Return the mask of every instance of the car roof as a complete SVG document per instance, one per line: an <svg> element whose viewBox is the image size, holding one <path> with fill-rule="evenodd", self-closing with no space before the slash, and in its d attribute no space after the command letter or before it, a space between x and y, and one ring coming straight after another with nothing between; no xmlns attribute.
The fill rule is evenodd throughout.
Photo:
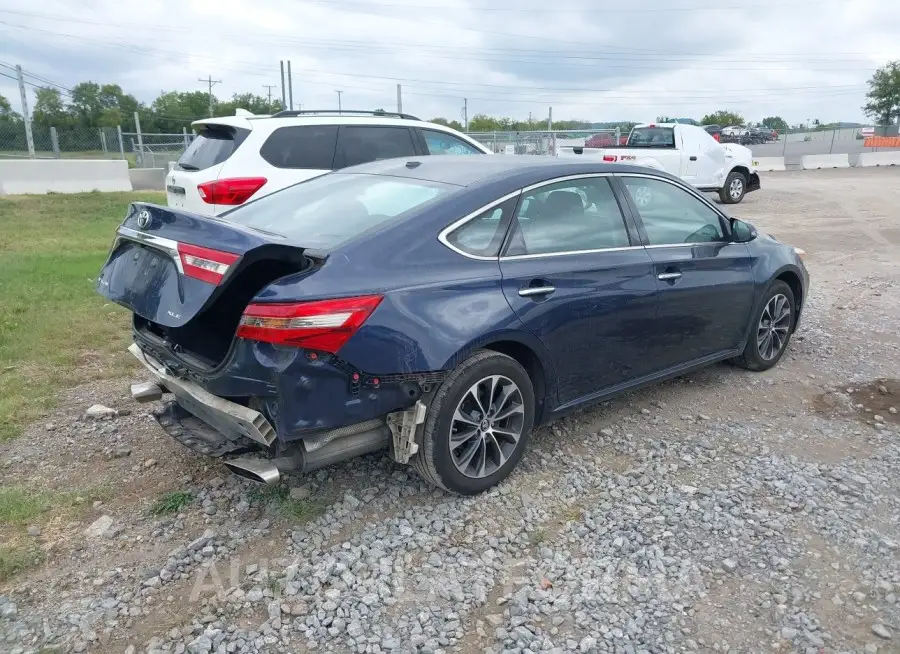
<svg viewBox="0 0 900 654"><path fill-rule="evenodd" d="M523 187L557 177L597 173L651 172L662 177L677 179L665 173L632 165L603 163L595 161L572 163L570 159L536 155L471 155L467 156L431 156L409 157L383 160L362 164L337 171L332 174L368 174L410 178L468 187L480 186L507 180Z"/></svg>
<svg viewBox="0 0 900 654"><path fill-rule="evenodd" d="M459 133L453 128L434 123L413 118L403 118L390 115L340 115L336 112L330 113L323 112L319 114L293 116L243 115L215 117L202 119L192 122L192 126L209 125L220 125L253 130L255 125L263 124L268 128L274 129L282 126L305 125L385 125L409 127L418 127L453 133Z"/></svg>

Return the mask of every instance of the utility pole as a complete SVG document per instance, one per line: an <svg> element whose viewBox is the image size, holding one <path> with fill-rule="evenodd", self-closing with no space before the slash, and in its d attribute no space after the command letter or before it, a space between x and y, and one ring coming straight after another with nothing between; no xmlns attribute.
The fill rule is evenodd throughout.
<svg viewBox="0 0 900 654"><path fill-rule="evenodd" d="M25 125L25 129L28 152L31 159L35 158L35 150L32 129L31 116L28 109L27 100L27 96L23 74L22 65L16 65L16 72L20 93L22 108L22 113Z"/></svg>
<svg viewBox="0 0 900 654"><path fill-rule="evenodd" d="M213 99L212 88L214 84L221 83L223 80L212 80L211 75L206 79L198 79L198 81L205 82L208 84L209 111L209 117L213 117Z"/></svg>
<svg viewBox="0 0 900 654"><path fill-rule="evenodd" d="M397 112L402 114L402 95L401 84L397 83Z"/></svg>
<svg viewBox="0 0 900 654"><path fill-rule="evenodd" d="M277 87L277 85L265 85L261 85L268 90L267 110L271 113L272 103L272 89Z"/></svg>
<svg viewBox="0 0 900 654"><path fill-rule="evenodd" d="M283 109L287 109L287 101L285 83L285 79L284 62L283 59L280 63L281 84L282 102Z"/></svg>
<svg viewBox="0 0 900 654"><path fill-rule="evenodd" d="M291 67L291 63L289 59L287 62L288 90L288 95L289 107L292 112L294 110L293 95L292 82Z"/></svg>
<svg viewBox="0 0 900 654"><path fill-rule="evenodd" d="M464 98L463 112L464 126L464 131L468 131L468 121L467 102L467 98Z"/></svg>
<svg viewBox="0 0 900 654"><path fill-rule="evenodd" d="M334 90L337 94L338 98L338 111L340 115L342 112L342 101L341 97L343 92L342 90Z"/></svg>

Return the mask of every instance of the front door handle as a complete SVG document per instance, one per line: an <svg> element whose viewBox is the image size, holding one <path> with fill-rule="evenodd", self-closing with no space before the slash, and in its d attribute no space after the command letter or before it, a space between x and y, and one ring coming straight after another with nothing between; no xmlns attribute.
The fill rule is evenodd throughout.
<svg viewBox="0 0 900 654"><path fill-rule="evenodd" d="M689 159L691 161L697 161L697 156L690 156Z"/></svg>
<svg viewBox="0 0 900 654"><path fill-rule="evenodd" d="M554 286L547 286L522 288L518 292L519 296L524 297L530 297L548 295L552 293L556 290Z"/></svg>
<svg viewBox="0 0 900 654"><path fill-rule="evenodd" d="M662 281L674 281L682 277L682 272L667 272L665 273L661 273L657 275L658 279Z"/></svg>

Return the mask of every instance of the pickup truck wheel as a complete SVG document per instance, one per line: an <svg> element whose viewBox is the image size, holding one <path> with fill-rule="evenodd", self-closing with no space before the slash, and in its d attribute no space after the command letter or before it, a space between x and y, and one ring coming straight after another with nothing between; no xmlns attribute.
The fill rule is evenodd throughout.
<svg viewBox="0 0 900 654"><path fill-rule="evenodd" d="M737 204L742 200L746 192L746 185L747 181L743 174L733 170L727 177L723 186L719 191L720 199L724 204Z"/></svg>
<svg viewBox="0 0 900 654"><path fill-rule="evenodd" d="M527 444L533 424L535 399L532 383L526 371L510 356L483 349L472 355L451 372L435 393L428 409L419 450L413 459L414 467L425 480L445 490L464 495L473 495L487 490L507 477L519 461Z"/></svg>

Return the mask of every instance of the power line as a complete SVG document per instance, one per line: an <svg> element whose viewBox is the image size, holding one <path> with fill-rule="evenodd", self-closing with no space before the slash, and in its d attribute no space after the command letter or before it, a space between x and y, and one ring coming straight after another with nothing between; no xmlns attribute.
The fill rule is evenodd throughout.
<svg viewBox="0 0 900 654"><path fill-rule="evenodd" d="M212 88L214 85L222 82L222 80L213 80L210 74L207 79L199 79L198 81L204 82L208 83L208 91L209 113L209 117L213 117L213 97Z"/></svg>
<svg viewBox="0 0 900 654"><path fill-rule="evenodd" d="M113 23L106 21L97 21L46 14L8 10L0 10L1 14L9 14L71 23L71 22L108 27L116 27L130 29L138 27L152 29L154 33L161 31L192 34L195 29L143 23ZM528 34L495 32L476 29L461 25L429 22L438 25L471 32L564 43L568 46L575 44L590 46L592 51L598 48L613 48L593 41L575 41L568 38L552 38ZM269 44L276 42L302 44L316 42L330 48L335 44L352 43L368 48L374 45L368 42L347 40L333 41L272 35L267 33L254 35L262 42ZM608 54L619 54L628 51L636 55L644 52L647 57L663 54L709 57L709 53L696 53L662 52L657 50L641 48L629 48L618 45ZM854 55L868 60L870 53L860 52L840 52L828 51L826 55L843 58ZM439 46L434 44L412 43L405 45L418 49L439 47L459 51L458 45ZM500 52L512 51L531 52L544 54L557 52L563 54L571 51L552 51L528 49L504 48ZM798 57L797 53L776 53L768 52L765 57L775 57L779 56ZM230 35L245 40L253 34L242 31ZM14 25L26 29L39 29L26 26ZM680 8L668 8L665 10L679 10ZM222 32L222 36L228 36L229 32ZM756 56L756 60L765 60Z"/></svg>

